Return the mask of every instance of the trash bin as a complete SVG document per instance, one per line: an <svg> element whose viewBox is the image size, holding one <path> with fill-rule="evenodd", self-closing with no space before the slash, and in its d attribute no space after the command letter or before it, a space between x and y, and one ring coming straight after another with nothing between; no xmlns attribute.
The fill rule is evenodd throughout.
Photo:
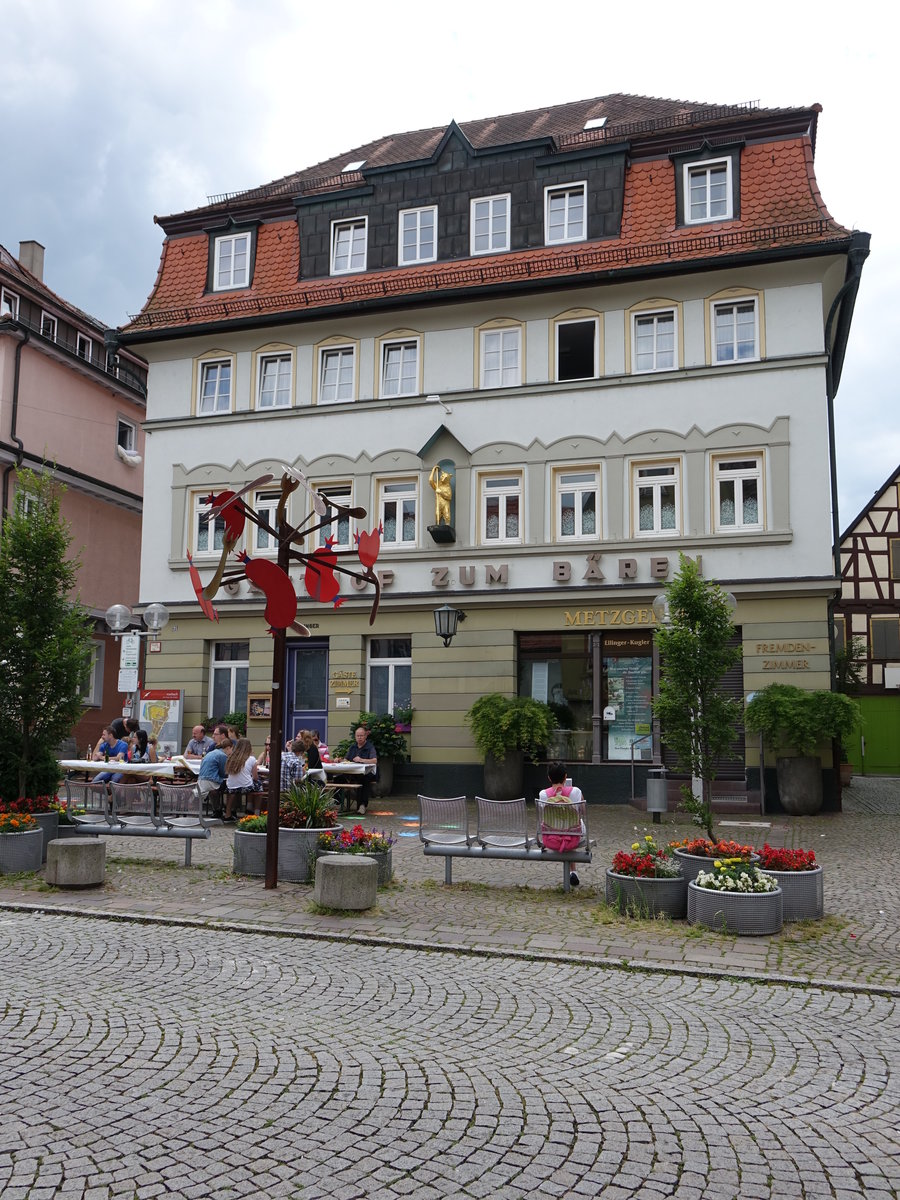
<svg viewBox="0 0 900 1200"><path fill-rule="evenodd" d="M667 789L666 768L663 766L649 770L646 786L646 798L647 812L656 814L667 812Z"/></svg>

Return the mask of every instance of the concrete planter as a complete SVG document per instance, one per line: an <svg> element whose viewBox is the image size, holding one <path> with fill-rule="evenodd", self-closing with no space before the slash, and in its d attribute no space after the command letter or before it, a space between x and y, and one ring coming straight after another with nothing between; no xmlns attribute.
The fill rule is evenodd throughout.
<svg viewBox="0 0 900 1200"><path fill-rule="evenodd" d="M779 799L784 811L791 815L813 815L821 809L823 801L823 793L821 760L815 756L777 757L776 765Z"/></svg>
<svg viewBox="0 0 900 1200"><path fill-rule="evenodd" d="M11 874L38 871L42 864L43 831L38 829L20 833L0 833L0 874Z"/></svg>
<svg viewBox="0 0 900 1200"><path fill-rule="evenodd" d="M640 878L618 874L607 868L606 875L606 901L610 906L617 907L620 913L639 916L651 916L664 915L674 919L685 918L687 906L687 883L683 877L671 878Z"/></svg>
<svg viewBox="0 0 900 1200"><path fill-rule="evenodd" d="M491 754L486 755L484 766L484 797L493 800L507 800L516 799L524 795L524 754L520 749L509 750L502 758L497 758Z"/></svg>
<svg viewBox="0 0 900 1200"><path fill-rule="evenodd" d="M695 855L689 854L679 849L674 849L673 854L681 866L682 874L688 883L694 882L700 871L712 872L713 864L718 856L714 857L703 855ZM752 854L747 861L753 863L759 863L759 855Z"/></svg>
<svg viewBox="0 0 900 1200"><path fill-rule="evenodd" d="M342 827L338 826L329 829L299 829L279 827L278 882L308 882L313 878L318 838L324 832L331 832ZM233 870L235 874L263 877L266 872L266 833L253 833L236 830L234 834L233 861Z"/></svg>
<svg viewBox="0 0 900 1200"><path fill-rule="evenodd" d="M378 869L377 884L379 888L384 886L391 881L393 875L392 866L392 850L389 846L387 851L380 852L368 851L364 857L370 858L376 862ZM320 858L329 855L341 854L341 851L324 851L320 850L318 854Z"/></svg>
<svg viewBox="0 0 900 1200"><path fill-rule="evenodd" d="M59 815L57 811L32 814L43 834L42 857L42 862L46 862L47 856L47 849L50 841L54 840L57 836L58 824L58 819Z"/></svg>
<svg viewBox="0 0 900 1200"><path fill-rule="evenodd" d="M811 871L787 871L765 868L765 873L776 879L783 893L783 921L792 921L822 919L824 912L823 889L823 869L819 867Z"/></svg>
<svg viewBox="0 0 900 1200"><path fill-rule="evenodd" d="M233 874L260 877L265 877L266 857L266 833L244 832L237 829L234 834L233 853Z"/></svg>
<svg viewBox="0 0 900 1200"><path fill-rule="evenodd" d="M748 936L775 934L783 928L783 893L779 887L773 892L751 893L734 893L699 887L694 881L688 885L688 922L716 931Z"/></svg>

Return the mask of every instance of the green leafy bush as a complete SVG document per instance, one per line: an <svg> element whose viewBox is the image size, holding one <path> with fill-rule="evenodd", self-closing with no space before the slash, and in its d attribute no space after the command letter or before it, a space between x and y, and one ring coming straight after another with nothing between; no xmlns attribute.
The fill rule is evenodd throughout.
<svg viewBox="0 0 900 1200"><path fill-rule="evenodd" d="M481 697L473 703L466 716L466 722L470 726L476 746L483 756L491 755L496 758L503 758L510 750L521 750L534 761L545 748L557 726L556 718L548 705L527 697L506 697L499 693L493 693Z"/></svg>
<svg viewBox="0 0 900 1200"><path fill-rule="evenodd" d="M792 685L773 683L757 692L747 705L745 713L745 726L749 731L762 734L769 747L775 749L792 749L802 755L815 755L820 744L831 739L841 739L849 735L858 725L860 718L859 704L847 695L826 690L807 691Z"/></svg>
<svg viewBox="0 0 900 1200"><path fill-rule="evenodd" d="M361 724L367 726L369 733L379 759L405 762L409 758L405 737L395 729L395 714L388 713L376 714L369 712L363 712L358 720L351 723L350 736L340 741L337 746L332 748L332 755L335 759L345 757L355 745L354 733Z"/></svg>

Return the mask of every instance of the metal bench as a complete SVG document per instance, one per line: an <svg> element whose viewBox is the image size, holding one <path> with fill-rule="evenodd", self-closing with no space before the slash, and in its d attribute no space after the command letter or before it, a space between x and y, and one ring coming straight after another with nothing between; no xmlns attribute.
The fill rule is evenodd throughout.
<svg viewBox="0 0 900 1200"><path fill-rule="evenodd" d="M204 820L202 799L196 785L179 786L159 783L154 786L148 783L134 784L112 783L108 792L105 784L83 783L66 780L67 803L84 809L84 813L69 812L82 834L109 836L144 836L181 839L185 842L184 866L191 866L192 841L196 838L209 839L212 831Z"/></svg>
<svg viewBox="0 0 900 1200"><path fill-rule="evenodd" d="M419 835L426 856L445 857L445 884L452 885L452 862L455 857L482 859L494 858L538 862L562 862L564 891L570 891L569 862L588 863L592 862L591 843L588 833L585 802L552 803L555 811L548 819L544 813L545 803L539 802L536 837L530 837L527 828L526 800L495 801L476 796L477 824L474 836L469 832L467 800L465 796L443 799L419 795ZM562 852L552 849L552 836L575 837L577 833L578 844ZM544 844L549 831L551 846Z"/></svg>

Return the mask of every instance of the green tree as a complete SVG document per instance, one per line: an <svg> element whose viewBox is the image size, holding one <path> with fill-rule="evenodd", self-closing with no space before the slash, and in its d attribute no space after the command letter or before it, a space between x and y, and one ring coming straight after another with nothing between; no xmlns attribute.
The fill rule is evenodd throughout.
<svg viewBox="0 0 900 1200"><path fill-rule="evenodd" d="M741 703L719 691L723 675L742 658L742 648L731 644L735 630L731 618L731 606L725 592L716 583L703 579L696 563L681 554L679 571L666 588L670 620L658 627L656 636L660 657L660 683L653 710L660 721L662 741L674 751L679 767L702 781L702 797L696 798L688 787L682 789L685 806L712 840L711 786L716 774L716 760L728 752L741 716Z"/></svg>
<svg viewBox="0 0 900 1200"><path fill-rule="evenodd" d="M79 561L66 557L71 543L70 531L60 512L61 489L50 471L37 474L25 469L18 474L15 502L4 520L0 545L0 782L0 797L5 799L54 793L60 780L55 748L69 733L84 709L80 694L89 666L92 623L81 605L73 600Z"/></svg>

